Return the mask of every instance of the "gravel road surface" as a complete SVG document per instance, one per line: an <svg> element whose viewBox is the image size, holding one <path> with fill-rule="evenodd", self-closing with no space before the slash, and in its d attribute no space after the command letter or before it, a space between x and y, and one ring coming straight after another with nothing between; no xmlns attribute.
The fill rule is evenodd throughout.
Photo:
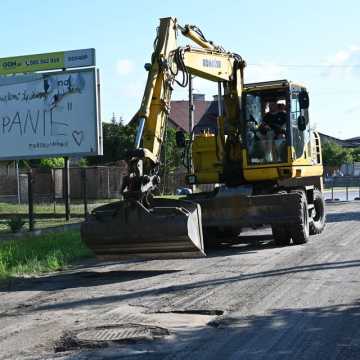
<svg viewBox="0 0 360 360"><path fill-rule="evenodd" d="M87 262L67 271L22 279L13 279L7 286L0 289L0 359L258 359L299 359L360 359L360 202L327 204L328 224L323 234L311 237L309 244L299 246L275 247L268 229L256 230L242 234L238 244L210 251L209 257L183 260L130 261L107 263Z"/></svg>

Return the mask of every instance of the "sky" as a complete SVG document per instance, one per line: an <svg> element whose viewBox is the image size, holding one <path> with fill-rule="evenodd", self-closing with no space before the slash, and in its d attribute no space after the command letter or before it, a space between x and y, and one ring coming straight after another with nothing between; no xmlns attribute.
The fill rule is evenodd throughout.
<svg viewBox="0 0 360 360"><path fill-rule="evenodd" d="M1 42L0 57L14 56L56 51L90 48L96 48L96 64L100 71L101 103L102 121L109 121L114 113L117 118L122 117L125 122L129 121L139 108L146 80L145 63L150 61L156 28L161 17L175 16L180 24L193 24L198 26L207 38L223 46L226 50L240 54L248 65L245 70L245 82L287 79L304 84L308 89L310 96L310 122L319 131L340 138L360 137L360 28L359 24L360 2L353 0L334 1L312 0L293 1L267 0L248 1L242 0L171 1L115 0L74 0L48 1L2 0ZM209 101L217 90L216 84L194 79L195 92L205 93ZM173 100L187 99L187 92L178 88L173 93Z"/></svg>

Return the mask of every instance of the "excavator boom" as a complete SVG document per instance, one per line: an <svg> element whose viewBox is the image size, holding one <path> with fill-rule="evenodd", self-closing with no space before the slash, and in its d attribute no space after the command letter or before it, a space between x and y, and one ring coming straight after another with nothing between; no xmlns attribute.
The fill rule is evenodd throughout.
<svg viewBox="0 0 360 360"><path fill-rule="evenodd" d="M174 18L162 18L158 29L151 63L146 65L148 76L138 116L138 125L134 147L129 153L128 163L129 173L124 182L123 191L124 200L95 209L82 226L82 238L100 258L149 257L181 257L205 254L203 232L206 237L206 244L219 243L226 234L238 234L242 227L249 227L267 224L271 226L275 243L281 246L306 243L310 235L322 233L325 225L324 200L322 194L322 166L320 137L310 128L309 115L309 95L303 85L283 80L243 85L243 72L245 63L239 55L225 51L222 47L207 40L202 32L194 25L180 26ZM163 143L172 92L175 84L186 87L192 75L218 83L218 114L215 131L209 131L191 136L185 150L191 160L188 170L187 180L189 184L209 184L220 183L224 185L210 193L199 193L188 195L185 200L174 200L160 199L153 196L159 188L160 153ZM198 47L176 45L179 32L193 41ZM186 142L182 133L179 145L183 146Z"/></svg>
<svg viewBox="0 0 360 360"><path fill-rule="evenodd" d="M152 196L159 186L160 180L158 173L160 165L160 155L170 108L171 95L175 84L187 87L189 76L194 75L208 80L227 84L227 98L231 108L228 114L235 114L232 120L234 128L239 127L238 111L232 111L240 108L243 83L242 71L245 65L240 56L227 52L221 47L207 40L200 30L195 26L187 25L183 27L177 24L177 20L169 17L160 19L160 25L157 31L151 62L145 66L148 71L148 76L140 108L137 114L138 125L134 147L129 153L128 165L129 173L124 182L123 191L124 200L97 208L82 225L81 232L83 239L99 258L170 257L205 255L200 205L190 201L159 199ZM179 31L186 37L201 47L179 47L176 42ZM182 81L177 80L182 75Z"/></svg>

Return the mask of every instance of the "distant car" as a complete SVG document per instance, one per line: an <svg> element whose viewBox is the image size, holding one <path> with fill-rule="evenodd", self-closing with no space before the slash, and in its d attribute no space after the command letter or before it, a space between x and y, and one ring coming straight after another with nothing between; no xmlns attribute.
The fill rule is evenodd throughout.
<svg viewBox="0 0 360 360"><path fill-rule="evenodd" d="M176 191L176 195L185 195L192 194L192 189L184 187L179 187L181 188L177 188Z"/></svg>

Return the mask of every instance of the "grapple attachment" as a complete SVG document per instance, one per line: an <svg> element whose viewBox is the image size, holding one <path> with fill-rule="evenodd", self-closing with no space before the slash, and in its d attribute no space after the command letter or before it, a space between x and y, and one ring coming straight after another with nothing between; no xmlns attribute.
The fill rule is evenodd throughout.
<svg viewBox="0 0 360 360"><path fill-rule="evenodd" d="M97 258L110 260L114 259L155 258L181 258L205 255L204 250L201 219L201 207L196 203L188 201L164 199L155 199L150 209L143 206L139 201L121 201L96 208L81 227L81 233L82 239L89 248L93 250Z"/></svg>

